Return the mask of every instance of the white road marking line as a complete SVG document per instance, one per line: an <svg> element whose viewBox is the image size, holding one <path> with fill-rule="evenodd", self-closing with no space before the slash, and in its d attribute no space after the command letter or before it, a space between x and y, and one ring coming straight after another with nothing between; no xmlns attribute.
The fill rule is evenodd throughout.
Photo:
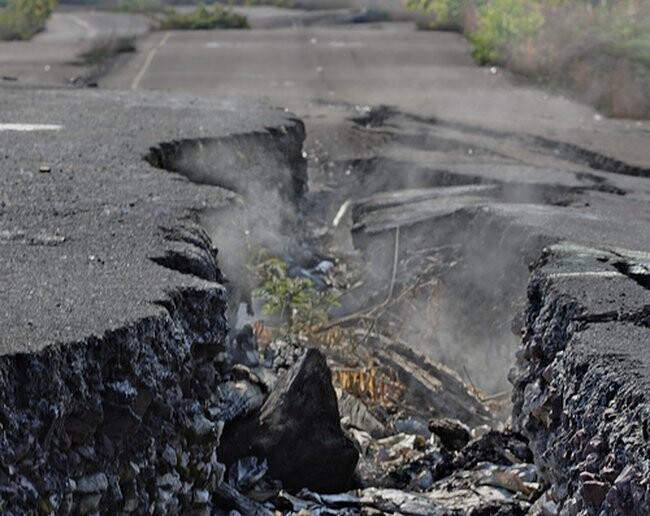
<svg viewBox="0 0 650 516"><path fill-rule="evenodd" d="M547 276L553 278L562 278L585 277L601 277L605 278L624 277L624 275L618 272L614 271L586 271L582 272L564 272L552 273Z"/></svg>
<svg viewBox="0 0 650 516"><path fill-rule="evenodd" d="M211 49L224 48L233 48L242 46L241 43L237 42L221 42L215 41L213 42L209 42L205 44L205 48Z"/></svg>
<svg viewBox="0 0 650 516"><path fill-rule="evenodd" d="M80 17L76 15L72 15L71 18L72 20L86 30L87 34L86 35L88 39L92 39L98 34L98 30L85 20Z"/></svg>
<svg viewBox="0 0 650 516"><path fill-rule="evenodd" d="M136 90L147 71L153 60L158 50L164 46L167 42L171 35L171 32L166 32L158 44L153 48L149 52L142 67L134 78L131 87L132 90Z"/></svg>
<svg viewBox="0 0 650 516"><path fill-rule="evenodd" d="M363 47L363 46L362 42L356 41L343 42L337 41L333 41L326 43L326 45L331 48L359 48Z"/></svg>
<svg viewBox="0 0 650 516"><path fill-rule="evenodd" d="M0 131L10 131L27 132L32 131L55 130L60 130L64 126L52 124L36 124L14 123L0 123Z"/></svg>

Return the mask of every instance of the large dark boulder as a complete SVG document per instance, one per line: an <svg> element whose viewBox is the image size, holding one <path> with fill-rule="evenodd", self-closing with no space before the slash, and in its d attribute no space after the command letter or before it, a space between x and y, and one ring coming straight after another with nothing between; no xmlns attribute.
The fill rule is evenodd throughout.
<svg viewBox="0 0 650 516"><path fill-rule="evenodd" d="M282 481L284 487L294 489L306 487L319 492L340 492L349 488L358 458L358 453L353 444L344 434L340 426L340 416L330 370L322 353L314 349L309 349L290 370L282 376L264 404L257 412L244 420L234 421L226 427L221 443L219 458L228 465L243 457L251 455L267 459L270 476Z"/></svg>

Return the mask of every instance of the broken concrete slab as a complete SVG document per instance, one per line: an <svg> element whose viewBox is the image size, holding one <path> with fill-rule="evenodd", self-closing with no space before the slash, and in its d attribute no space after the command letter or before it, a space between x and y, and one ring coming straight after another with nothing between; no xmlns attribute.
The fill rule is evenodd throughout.
<svg viewBox="0 0 650 516"><path fill-rule="evenodd" d="M459 421L448 418L437 418L429 421L428 429L440 439L444 447L452 451L459 451L470 441L470 432L468 427Z"/></svg>

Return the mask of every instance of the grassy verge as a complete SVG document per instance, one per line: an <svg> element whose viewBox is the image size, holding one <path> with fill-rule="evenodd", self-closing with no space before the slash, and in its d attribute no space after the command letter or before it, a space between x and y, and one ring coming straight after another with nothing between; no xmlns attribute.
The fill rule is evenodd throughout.
<svg viewBox="0 0 650 516"><path fill-rule="evenodd" d="M153 13L160 12L164 10L163 2L160 0L118 0L116 6L118 11L124 12L148 14Z"/></svg>
<svg viewBox="0 0 650 516"><path fill-rule="evenodd" d="M6 5L0 8L0 40L25 40L29 39L44 29L46 23L56 4L56 0L7 0Z"/></svg>
<svg viewBox="0 0 650 516"><path fill-rule="evenodd" d="M219 3L230 5L245 6L270 6L275 7L290 8L294 6L296 0L219 0Z"/></svg>
<svg viewBox="0 0 650 516"><path fill-rule="evenodd" d="M455 29L463 32L474 46L474 57L480 64L499 64L537 79L568 88L584 100L613 116L650 118L650 1L641 0L408 0L411 7L432 12L435 18L432 28Z"/></svg>
<svg viewBox="0 0 650 516"><path fill-rule="evenodd" d="M180 12L174 9L166 10L160 22L159 27L162 30L192 30L215 29L235 29L250 28L246 17L221 6L217 4L210 7L201 4L193 11L186 13Z"/></svg>

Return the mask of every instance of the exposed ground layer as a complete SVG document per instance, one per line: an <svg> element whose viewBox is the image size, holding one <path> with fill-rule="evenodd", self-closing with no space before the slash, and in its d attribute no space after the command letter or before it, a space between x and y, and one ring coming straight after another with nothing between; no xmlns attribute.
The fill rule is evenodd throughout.
<svg viewBox="0 0 650 516"><path fill-rule="evenodd" d="M208 419L225 359L226 321L226 293L214 243L198 222L197 211L211 209L227 213L235 194L219 187L193 184L181 175L158 171L142 160L152 146L172 140L227 142L235 135L245 138L260 160L271 147L279 150L276 160L287 161L277 174L289 173L301 159L302 125L278 112L255 108L255 115L240 106L176 96L54 91L25 92L5 90L0 102L5 121L60 126L25 132L1 132L4 153L0 162L0 255L3 281L0 285L2 332L0 336L0 444L0 496L4 508L17 514L38 509L55 513L107 511L171 513L193 509L209 513L211 505L230 506L233 497L218 490L223 470L215 455L221 427L216 418ZM229 172L247 169L235 162Z"/></svg>
<svg viewBox="0 0 650 516"><path fill-rule="evenodd" d="M394 274L396 298L403 284L422 272L423 264L438 281L438 293L424 292L436 309L423 318L431 327L432 315L439 317L436 326L421 341L411 319L403 338L423 346L458 368L466 366L481 384L508 360L490 362L501 346L507 348L507 327L521 307L526 318L516 318L512 330L524 332L513 374L516 424L528 435L544 481L552 487L537 505L552 515L564 507L568 513L647 513L648 369L644 349L648 341L649 277L647 232L639 224L649 223L647 170L560 141L423 118L382 107L352 118L367 136L392 141L391 155L352 160L340 166L363 185L365 196L351 203L353 242L373 263L366 276L383 297ZM574 244L554 245L539 262L543 246L565 240ZM392 272L394 250L398 248L397 275ZM466 154L477 155L480 165L464 158ZM341 197L356 196L352 187ZM529 281L527 265L534 274ZM523 296L528 283L528 300Z"/></svg>
<svg viewBox="0 0 650 516"><path fill-rule="evenodd" d="M650 490L647 481L650 470L650 449L648 444L650 412L647 393L650 386L647 347L650 337L649 255L618 250L603 250L558 244L549 250L543 258L529 285L524 335L511 376L514 387L514 417L518 426L529 438L540 472L551 486L547 496L549 506L565 510L569 513L646 514L650 511ZM594 278L591 291L585 292L581 285L586 277Z"/></svg>

